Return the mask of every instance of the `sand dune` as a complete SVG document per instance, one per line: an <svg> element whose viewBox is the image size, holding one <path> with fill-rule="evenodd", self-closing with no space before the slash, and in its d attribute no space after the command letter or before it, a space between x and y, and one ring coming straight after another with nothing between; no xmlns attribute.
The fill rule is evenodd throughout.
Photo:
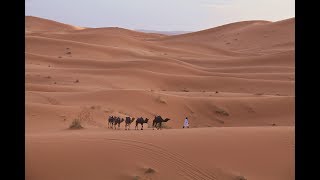
<svg viewBox="0 0 320 180"><path fill-rule="evenodd" d="M197 179L241 179L240 176L250 179L266 180L273 179L294 179L294 147L295 61L294 18L275 22L263 21L247 21L233 23L201 31L176 35L166 35L140 32L116 27L83 28L41 18L26 16L25 80L26 102L26 179ZM120 130L112 130L107 128L106 120L109 115L138 117L142 116L151 119L145 126L145 131L125 131L123 122ZM73 120L83 111L90 113L90 120L81 123L86 128L78 131L66 130ZM171 119L161 131L151 129L153 118L157 114ZM190 120L190 129L181 129L186 115Z"/></svg>
<svg viewBox="0 0 320 180"><path fill-rule="evenodd" d="M30 32L30 33L34 32L38 32L63 31L80 30L85 28L74 26L58 22L46 19L44 19L32 16L26 16L25 19L25 28L26 32Z"/></svg>
<svg viewBox="0 0 320 180"><path fill-rule="evenodd" d="M268 53L290 50L294 49L294 26L295 18L285 20L276 22L254 21L249 21L234 23L210 29L192 33L180 35L165 37L163 39L164 43L169 45L172 44L176 46L187 47L191 47L191 45L205 47L214 47L235 52L246 52L263 54Z"/></svg>
<svg viewBox="0 0 320 180"><path fill-rule="evenodd" d="M217 179L228 180L240 179L244 177L248 179L275 180L294 179L294 164L293 160L294 140L292 127L266 127L240 128L235 127L231 128L208 128L164 130L160 131L147 130L143 132L134 130L128 131L95 130L73 131L66 130L53 133L44 133L30 134L26 136L26 179L63 179L67 177L71 179L187 179L207 179L213 180Z"/></svg>

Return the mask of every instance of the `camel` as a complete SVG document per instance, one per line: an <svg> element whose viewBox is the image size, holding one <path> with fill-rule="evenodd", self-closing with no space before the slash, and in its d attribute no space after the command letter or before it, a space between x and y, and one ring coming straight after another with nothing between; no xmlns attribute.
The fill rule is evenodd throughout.
<svg viewBox="0 0 320 180"><path fill-rule="evenodd" d="M139 118L137 118L136 123L135 130L138 130L138 124L141 124L142 125L141 130L143 130L143 124L148 122L149 119L147 118L145 118L145 120L141 117Z"/></svg>
<svg viewBox="0 0 320 180"><path fill-rule="evenodd" d="M118 118L115 118L114 123L114 128L117 129L116 125L117 127L117 124L119 129L120 129L120 125L124 120L122 117L120 120L120 117L116 117Z"/></svg>
<svg viewBox="0 0 320 180"><path fill-rule="evenodd" d="M131 123L136 119L134 118L131 119L130 117L126 117L125 122L125 130L130 130L130 127Z"/></svg>
<svg viewBox="0 0 320 180"><path fill-rule="evenodd" d="M108 128L113 128L113 124L114 124L115 117L111 116L109 116L108 121Z"/></svg>
<svg viewBox="0 0 320 180"><path fill-rule="evenodd" d="M170 120L171 119L167 118L164 119L160 116L155 116L154 120L153 121L153 126L152 124L153 128L153 131L155 126L156 128L161 130L162 124L162 122L166 122ZM157 126L158 124L158 128Z"/></svg>

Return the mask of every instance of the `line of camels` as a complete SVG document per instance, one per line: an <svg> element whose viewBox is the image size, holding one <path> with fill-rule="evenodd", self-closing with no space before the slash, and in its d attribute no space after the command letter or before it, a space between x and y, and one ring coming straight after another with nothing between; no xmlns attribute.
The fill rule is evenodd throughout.
<svg viewBox="0 0 320 180"><path fill-rule="evenodd" d="M132 122L133 123L135 119L134 117L132 118L128 117L124 118L126 119L114 116L109 116L108 121L108 128L117 129L117 125L119 130L120 128L120 124L123 122L125 122L125 130L130 130L130 126ZM167 118L164 119L160 116L156 116L155 115L152 126L154 130L155 126L157 129L161 129L162 127L162 122L166 122L170 120L171 119ZM144 118L140 117L136 119L135 131L136 130L138 130L138 126L140 123L141 127L141 130L143 130L143 125L144 123L148 123L149 118Z"/></svg>

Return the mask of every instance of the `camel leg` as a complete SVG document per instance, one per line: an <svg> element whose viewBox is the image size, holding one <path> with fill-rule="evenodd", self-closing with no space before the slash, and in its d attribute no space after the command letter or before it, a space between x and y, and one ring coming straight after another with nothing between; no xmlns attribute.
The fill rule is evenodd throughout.
<svg viewBox="0 0 320 180"><path fill-rule="evenodd" d="M143 130L143 124L142 122L142 126L141 130Z"/></svg>

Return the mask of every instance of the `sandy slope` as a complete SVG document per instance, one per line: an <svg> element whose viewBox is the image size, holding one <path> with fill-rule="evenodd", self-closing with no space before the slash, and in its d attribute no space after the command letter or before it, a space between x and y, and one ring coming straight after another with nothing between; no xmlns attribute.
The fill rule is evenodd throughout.
<svg viewBox="0 0 320 180"><path fill-rule="evenodd" d="M77 131L63 130L53 133L46 133L30 134L26 136L26 178L35 180L46 179L79 179L133 179L137 176L141 179L205 179L240 180L239 175L249 179L272 180L279 180L294 179L294 127L281 127L205 128L163 130L159 131L150 129L143 131L116 131L104 129L98 130L81 130ZM146 173L148 168L152 169L156 172Z"/></svg>
<svg viewBox="0 0 320 180"><path fill-rule="evenodd" d="M180 172L180 179L219 179L230 179L240 173L249 179L293 179L293 149L295 92L294 33L294 18L276 22L260 21L251 21L239 22L197 32L172 36L138 32L121 28L82 28L36 17L26 16L26 46L25 50L26 64L26 111L27 179L58 179L66 173L67 179L134 179L134 175L144 176L143 168L149 166L158 172L150 176L151 179L175 179ZM106 128L106 118L111 115L153 118L157 114L172 119L164 125L171 130L129 132L124 130L115 132ZM81 111L90 112L91 120L82 123L87 129L73 132L65 130ZM86 159L92 166L78 174L71 173L66 167L82 168L86 169ZM192 129L180 130L185 116L189 117ZM174 157L173 153L178 153L179 157ZM119 141L109 140L117 137ZM85 150L84 145L91 148ZM152 152L158 154L153 157Z"/></svg>
<svg viewBox="0 0 320 180"><path fill-rule="evenodd" d="M25 19L25 28L26 32L32 33L33 32L45 32L64 31L68 31L84 29L85 28L70 25L46 19L44 19L32 16L26 16Z"/></svg>

